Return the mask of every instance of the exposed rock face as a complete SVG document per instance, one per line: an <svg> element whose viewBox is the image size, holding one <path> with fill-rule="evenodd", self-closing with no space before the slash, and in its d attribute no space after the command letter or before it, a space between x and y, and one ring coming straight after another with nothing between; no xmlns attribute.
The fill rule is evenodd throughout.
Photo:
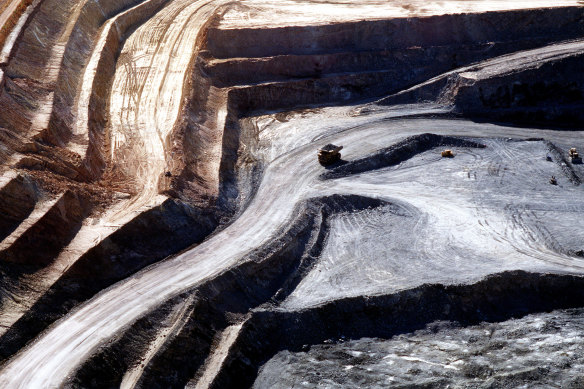
<svg viewBox="0 0 584 389"><path fill-rule="evenodd" d="M537 1L493 5L486 1L448 1L440 2L363 0L351 2L244 0L238 2L175 0L13 0L0 7L0 387L161 387L253 387L326 386L510 387L532 383L577 386L583 358L577 351L583 292L584 197L581 190L584 168L568 150L584 148L584 84L581 73L584 48L584 9L578 1ZM342 161L322 167L315 154L327 144L344 145ZM538 346L553 339L546 352L572 355L555 366L518 345ZM517 364L509 367L489 351L493 344ZM502 332L508 343L494 342L491 335ZM444 335L454 339L446 349L439 348ZM524 322L529 327L521 336L511 337ZM436 365L452 370L452 374L436 374ZM447 147L457 158L440 158ZM323 375L303 374L307 368L320 370Z"/></svg>
<svg viewBox="0 0 584 389"><path fill-rule="evenodd" d="M317 386L325 382L328 387L443 387L449 385L458 385L471 388L485 388L527 386L559 386L569 388L582 386L582 368L581 361L582 310L576 309L529 315L524 318L466 327L462 327L456 322L436 322L414 333L397 336L390 340L375 338L364 338L353 341L340 340L312 347L306 352L281 351L263 369L253 387L260 388L292 387L296 385ZM526 346L535 343L539 344L537 348Z"/></svg>

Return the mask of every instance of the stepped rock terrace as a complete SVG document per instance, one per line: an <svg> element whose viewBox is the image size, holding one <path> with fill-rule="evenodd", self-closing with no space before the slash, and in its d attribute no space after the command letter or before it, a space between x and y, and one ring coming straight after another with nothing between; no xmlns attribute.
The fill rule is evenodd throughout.
<svg viewBox="0 0 584 389"><path fill-rule="evenodd" d="M584 165L571 158L569 149L584 150L584 7L580 1L448 1L94 0L12 0L0 5L0 387L11 388L269 388L302 385L313 387L443 387L447 385L474 388L552 385L579 387L584 358L580 346L584 285ZM343 146L341 159L321 166L316 153L327 144ZM447 148L454 157L440 157Z"/></svg>

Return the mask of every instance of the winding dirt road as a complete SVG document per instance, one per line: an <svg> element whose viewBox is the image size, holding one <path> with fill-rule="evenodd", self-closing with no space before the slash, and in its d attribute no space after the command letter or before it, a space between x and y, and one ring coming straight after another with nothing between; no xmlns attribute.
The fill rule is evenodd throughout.
<svg viewBox="0 0 584 389"><path fill-rule="evenodd" d="M314 162L316 146L333 139L343 144L350 144L346 158L351 159L373 152L381 145L389 145L405 137L430 130L438 134L477 137L481 136L498 137L516 136L522 138L549 135L543 130L529 130L478 124L459 120L449 121L428 120L424 129L420 129L420 121L410 121L406 118L388 122L385 116L378 120L384 125L371 124L346 130L294 149L273 161L267 170L256 196L244 213L228 228L199 246L178 256L155 265L116 285L85 304L54 326L28 348L16 356L0 373L0 383L7 387L57 387L98 347L135 320L161 303L185 290L198 285L237 263L251 250L265 243L292 218L292 211L298 202L321 193L323 184L317 179L323 168ZM423 191L414 184L410 190L401 183L397 185L350 182L350 189L332 184L331 191L338 193L354 193L400 197L407 201L415 200L415 204L421 211L432 215L439 230L449 230L476 218L473 208L463 207L438 192ZM508 256L526 257L522 250L532 250L523 238L497 242L496 235L509 235L504 215L494 213L489 219L494 232L487 232L476 225L477 231L468 230L463 244L480 240L482 245L498 244L500 252ZM533 267L553 269L550 263L556 263L558 271L581 272L583 267L567 257L550 252L540 251L543 261L534 262ZM428 111L417 107L404 107L402 111L392 110L387 116L418 115ZM475 276L469 275L466 281L471 281Z"/></svg>
<svg viewBox="0 0 584 389"><path fill-rule="evenodd" d="M290 112L284 121L278 112L248 118L257 130L258 149L253 156L266 163L256 193L234 221L199 245L149 267L108 288L68 313L7 361L0 371L0 388L59 388L96 352L138 320L180 294L200 286L249 259L249 253L269 243L295 219L295 207L310 199L335 194L367 196L396 204L415 215L397 231L388 227L386 216L359 214L337 216L319 264L310 271L282 304L281 309L301 309L344 297L389 293L433 282L448 284L474 283L490 274L506 270L521 270L545 273L584 274L584 259L568 253L569 243L557 237L564 235L579 241L584 240L584 228L573 228L584 209L580 188L572 184L564 173L562 162L549 163L544 158L548 146L540 138L548 139L564 148L584 136L584 131L561 131L514 127L453 119L451 105L417 104L390 107L369 104ZM109 99L109 160L134 179L136 196L121 200L95 219L82 225L54 264L47 266L46 289L85 252L140 213L163 203L168 197L160 194L160 181L172 167L170 137L176 129L187 97L193 63L200 53L202 34L210 21L230 1L203 1L173 0L128 36L116 64ZM397 165L337 179L322 179L325 168L316 163L316 149L328 143L344 144L343 159L353 162L410 137L425 133L474 138L486 143L487 149L455 149L455 159L444 160L433 148ZM472 81L523 70L584 53L584 40L575 40L495 58L448 72L404 92L426 86L457 74ZM306 7L326 7L328 2L280 3L245 1L225 14L223 28L247 12L247 23L267 24L266 14L274 5L288 10L289 24L320 23L324 20L306 17ZM88 133L90 94L101 49L106 45L105 30L116 27L113 19L105 23L81 80L82 89L78 98L75 135ZM146 364L164 347L164 339L178 333L191 312L189 300L176 306L154 342L150 343L145 356ZM85 2L78 3L48 57L46 83L56 83L62 64L65 46ZM365 226L395 234L394 250L407 246L408 263L400 257L376 256L376 252L391 245L381 241L364 248L359 242L376 236L350 235ZM53 106L53 94L49 94L34 115L32 128L39 131L47 128ZM225 353L211 354L201 385L210 384L220 369ZM433 2L429 8L391 8L390 15L431 14L445 10ZM142 366L127 370L121 387L135 387L146 369ZM236 341L242 323L230 325L219 342L226 349ZM9 321L12 325L36 300L31 298ZM366 255L372 258L360 271L351 272ZM477 2L467 2L452 12L465 12ZM564 217L568 220L547 227L545 220ZM219 175L219 156L214 155L213 174ZM548 185L550 173L558 177L559 186ZM217 119L217 133L223 137L224 121ZM370 17L373 8L364 7L362 17ZM218 141L211 153L221 154L221 146ZM83 153L73 141L69 148ZM347 14L347 7L341 7L339 16ZM46 288L32 297L39 298ZM219 109L219 117L228 113Z"/></svg>
<svg viewBox="0 0 584 389"><path fill-rule="evenodd" d="M110 125L111 141L110 156L113 161L126 169L126 173L136 180L138 195L123 206L124 213L160 203L165 197L157 197L159 189L159 180L169 168L170 161L166 160L169 149L169 136L177 123L179 111L184 99L184 86L190 73L192 58L195 58L199 49L197 42L201 29L226 1L174 1L140 27L128 38L120 55L114 77L110 101Z"/></svg>

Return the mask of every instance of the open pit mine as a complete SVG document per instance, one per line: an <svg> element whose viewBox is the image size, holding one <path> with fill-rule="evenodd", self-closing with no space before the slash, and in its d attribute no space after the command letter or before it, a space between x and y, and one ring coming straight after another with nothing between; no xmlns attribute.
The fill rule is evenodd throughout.
<svg viewBox="0 0 584 389"><path fill-rule="evenodd" d="M0 388L388 388L584 388L584 46L584 2L573 0L239 0L0 0Z"/></svg>

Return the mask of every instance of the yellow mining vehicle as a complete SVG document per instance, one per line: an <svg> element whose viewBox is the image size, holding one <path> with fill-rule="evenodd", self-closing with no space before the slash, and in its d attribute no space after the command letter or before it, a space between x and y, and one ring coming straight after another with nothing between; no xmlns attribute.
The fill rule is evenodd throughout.
<svg viewBox="0 0 584 389"><path fill-rule="evenodd" d="M321 165L326 166L333 164L341 159L340 151L344 146L337 146L333 144L328 144L318 150L318 160Z"/></svg>
<svg viewBox="0 0 584 389"><path fill-rule="evenodd" d="M575 164L580 164L582 163L582 159L576 149L577 148L570 148L569 153L570 159L571 157L571 162Z"/></svg>

